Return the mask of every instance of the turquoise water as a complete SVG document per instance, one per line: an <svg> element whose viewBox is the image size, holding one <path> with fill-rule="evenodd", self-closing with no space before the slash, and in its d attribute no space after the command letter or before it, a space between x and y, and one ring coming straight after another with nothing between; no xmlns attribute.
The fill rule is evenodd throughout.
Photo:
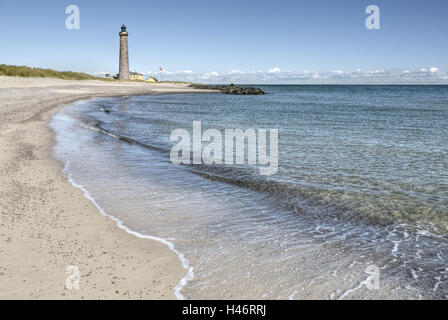
<svg viewBox="0 0 448 320"><path fill-rule="evenodd" d="M51 124L57 134L56 157L66 163L73 180L85 187L107 213L122 220L127 227L138 232L168 239L185 255L194 271L194 276L181 291L186 298L335 298L446 298L448 294L447 278L448 172L448 86L263 86L269 94L262 96L235 96L220 94L194 94L160 95L97 99L75 103L54 118ZM261 176L256 167L249 165L173 165L169 158L171 132L179 127L192 132L192 121L201 121L203 129L250 128L279 129L279 171L273 176ZM380 269L380 289L370 290L365 286L366 267L373 265Z"/></svg>

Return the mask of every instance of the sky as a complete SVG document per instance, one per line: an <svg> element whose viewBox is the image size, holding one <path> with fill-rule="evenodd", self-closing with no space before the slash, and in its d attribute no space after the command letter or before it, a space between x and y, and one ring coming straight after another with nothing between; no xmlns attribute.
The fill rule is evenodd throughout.
<svg viewBox="0 0 448 320"><path fill-rule="evenodd" d="M448 84L448 1L444 0L295 0L286 1L244 0L236 1L156 0L135 1L93 0L42 0L38 1L0 0L0 27L2 31L0 46L0 63L85 72L96 75L118 72L120 25L125 24L129 33L129 49L130 69L165 80L181 80L208 83L367 83L435 83ZM80 10L79 29L66 29L66 7L75 4ZM368 5L376 5L380 11L380 29L367 29L365 22L369 15L365 12ZM161 66L166 72L159 72Z"/></svg>

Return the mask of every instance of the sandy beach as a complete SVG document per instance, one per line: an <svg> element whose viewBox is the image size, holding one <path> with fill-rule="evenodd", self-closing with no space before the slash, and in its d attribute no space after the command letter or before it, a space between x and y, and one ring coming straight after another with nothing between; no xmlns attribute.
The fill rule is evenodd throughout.
<svg viewBox="0 0 448 320"><path fill-rule="evenodd" d="M52 115L71 102L92 97L162 93L200 92L201 90L187 88L185 84L160 84L96 81L81 81L8 77L0 76L0 174L1 178L0 193L0 299L175 299L173 289L186 272L175 253L162 243L151 240L138 238L117 227L116 222L100 214L95 206L84 196L82 191L72 186L62 172L63 165L51 157L55 136L47 124ZM78 266L80 271L80 289L66 289L66 268L71 265Z"/></svg>

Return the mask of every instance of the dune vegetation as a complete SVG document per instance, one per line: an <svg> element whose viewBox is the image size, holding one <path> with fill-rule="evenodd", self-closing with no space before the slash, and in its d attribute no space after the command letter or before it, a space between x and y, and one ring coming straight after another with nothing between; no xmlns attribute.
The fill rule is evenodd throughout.
<svg viewBox="0 0 448 320"><path fill-rule="evenodd" d="M58 71L50 69L34 68L29 67L25 66L19 66L0 64L0 75L6 76L27 77L55 78L70 80L104 80L104 78L96 77L86 73L73 72L69 71Z"/></svg>

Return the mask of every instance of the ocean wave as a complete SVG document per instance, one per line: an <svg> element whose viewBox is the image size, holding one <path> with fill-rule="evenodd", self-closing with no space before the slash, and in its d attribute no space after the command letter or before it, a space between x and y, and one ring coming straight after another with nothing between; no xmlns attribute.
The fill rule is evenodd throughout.
<svg viewBox="0 0 448 320"><path fill-rule="evenodd" d="M405 215L398 217L394 215L392 209L384 208L377 210L374 215L369 211L358 210L343 203L337 203L326 199L328 194L335 194L339 191L317 188L305 188L293 183L278 181L258 174L258 169L252 166L189 164L183 164L179 166L187 169L192 173L207 179L253 190L268 195L282 207L296 213L316 219L328 220L335 219L344 219L352 223L362 223L383 226L406 223L410 230L420 230L425 223L424 218L416 223L412 218ZM159 145L152 145L129 136L117 133L111 130L105 129L101 121L86 122L78 119L81 126L87 129L92 130L128 144L136 145L151 150L157 151L165 155L168 161L170 149ZM426 224L426 228L429 232L440 235L448 235L447 221L443 220L441 224L436 224L429 220ZM342 198L344 192L339 192Z"/></svg>

